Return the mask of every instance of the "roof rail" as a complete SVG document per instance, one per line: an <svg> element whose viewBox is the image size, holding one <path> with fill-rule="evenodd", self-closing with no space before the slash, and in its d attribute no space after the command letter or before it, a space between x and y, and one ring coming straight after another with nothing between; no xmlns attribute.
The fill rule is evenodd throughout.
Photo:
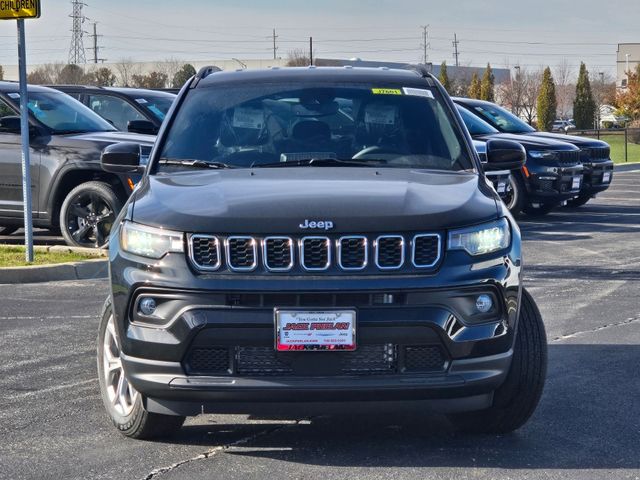
<svg viewBox="0 0 640 480"><path fill-rule="evenodd" d="M191 85L191 88L194 88L198 83L201 80L213 73L219 72L223 71L219 67L215 66L204 66L197 72Z"/></svg>

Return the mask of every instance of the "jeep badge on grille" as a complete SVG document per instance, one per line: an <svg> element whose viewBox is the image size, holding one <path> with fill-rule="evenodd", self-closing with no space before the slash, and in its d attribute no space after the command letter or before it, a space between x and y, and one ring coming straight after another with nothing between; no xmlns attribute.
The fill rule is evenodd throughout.
<svg viewBox="0 0 640 480"><path fill-rule="evenodd" d="M299 228L304 229L321 229L328 230L333 229L334 225L332 221L310 221L306 218L303 223L299 224Z"/></svg>

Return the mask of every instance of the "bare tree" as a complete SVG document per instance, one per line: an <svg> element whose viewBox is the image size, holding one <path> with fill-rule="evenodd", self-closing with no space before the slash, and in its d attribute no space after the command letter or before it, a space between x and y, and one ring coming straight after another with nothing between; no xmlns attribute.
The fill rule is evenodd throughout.
<svg viewBox="0 0 640 480"><path fill-rule="evenodd" d="M170 57L162 61L156 62L153 69L154 71L165 74L168 79L173 79L177 73L181 70L185 62L174 57Z"/></svg>
<svg viewBox="0 0 640 480"><path fill-rule="evenodd" d="M517 66L515 68L515 73L511 75L509 80L500 84L497 90L497 101L511 110L515 115L520 116L523 110L524 99L526 84L526 72L523 72L521 67Z"/></svg>
<svg viewBox="0 0 640 480"><path fill-rule="evenodd" d="M553 76L555 84L556 92L557 112L560 117L565 119L570 117L573 109L573 103L575 95L575 88L574 79L575 75L567 59L565 58L553 69Z"/></svg>
<svg viewBox="0 0 640 480"><path fill-rule="evenodd" d="M542 68L534 71L522 70L522 89L523 87L520 114L529 124L533 124L536 117L537 100L542 82Z"/></svg>
<svg viewBox="0 0 640 480"><path fill-rule="evenodd" d="M117 72L118 81L119 85L124 86L130 86L132 83L132 79L133 75L139 74L140 69L139 65L135 64L131 58L122 58L114 66Z"/></svg>
<svg viewBox="0 0 640 480"><path fill-rule="evenodd" d="M52 63L48 64L45 64L35 69L29 74L27 79L28 83L37 84L56 84L61 82L61 73L66 65L62 63Z"/></svg>
<svg viewBox="0 0 640 480"><path fill-rule="evenodd" d="M288 52L286 66L292 67L297 66L306 66L310 65L310 59L308 53L301 49L295 49Z"/></svg>

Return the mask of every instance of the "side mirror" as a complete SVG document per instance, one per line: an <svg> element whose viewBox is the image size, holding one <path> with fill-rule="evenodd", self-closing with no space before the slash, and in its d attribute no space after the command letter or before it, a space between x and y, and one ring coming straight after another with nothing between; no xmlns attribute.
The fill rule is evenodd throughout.
<svg viewBox="0 0 640 480"><path fill-rule="evenodd" d="M158 130L152 122L147 120L132 120L128 122L127 127L128 132L135 133L154 135L158 134Z"/></svg>
<svg viewBox="0 0 640 480"><path fill-rule="evenodd" d="M21 134L21 120L19 116L7 116L0 118L0 133Z"/></svg>
<svg viewBox="0 0 640 480"><path fill-rule="evenodd" d="M526 152L523 146L517 142L509 140L492 139L487 141L486 148L487 163L486 170L516 170L525 165L526 159Z"/></svg>
<svg viewBox="0 0 640 480"><path fill-rule="evenodd" d="M130 142L123 142L108 146L103 151L101 157L101 164L103 169L108 172L115 173L143 173L146 167L141 164L141 144Z"/></svg>

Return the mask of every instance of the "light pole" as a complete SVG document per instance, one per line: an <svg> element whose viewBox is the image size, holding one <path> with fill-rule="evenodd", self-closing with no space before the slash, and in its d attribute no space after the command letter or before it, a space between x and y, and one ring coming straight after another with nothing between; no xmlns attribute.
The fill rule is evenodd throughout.
<svg viewBox="0 0 640 480"><path fill-rule="evenodd" d="M518 65L514 66L515 73L516 85L517 91L513 92L515 95L513 108L515 113L518 117L520 115L520 111L519 107L521 91L520 72L521 66ZM512 81L512 92L513 90L513 78Z"/></svg>

